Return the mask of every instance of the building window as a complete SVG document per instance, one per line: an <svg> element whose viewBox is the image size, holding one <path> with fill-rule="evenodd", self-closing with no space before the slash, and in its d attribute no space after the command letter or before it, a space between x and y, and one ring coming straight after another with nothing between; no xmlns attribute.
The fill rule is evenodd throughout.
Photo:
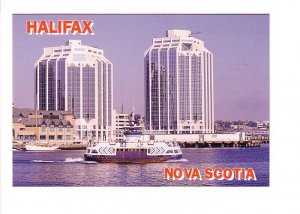
<svg viewBox="0 0 300 214"><path fill-rule="evenodd" d="M84 54L73 54L73 60L76 61L86 61L86 55Z"/></svg>
<svg viewBox="0 0 300 214"><path fill-rule="evenodd" d="M55 130L54 126L51 125L50 128L50 132L54 132L54 128Z"/></svg>
<svg viewBox="0 0 300 214"><path fill-rule="evenodd" d="M71 140L71 135L66 135L65 138L67 140Z"/></svg>
<svg viewBox="0 0 300 214"><path fill-rule="evenodd" d="M43 125L41 128L41 131L44 132L46 131L46 126Z"/></svg>
<svg viewBox="0 0 300 214"><path fill-rule="evenodd" d="M69 126L67 129L67 132L71 132L71 128Z"/></svg>
<svg viewBox="0 0 300 214"><path fill-rule="evenodd" d="M62 126L61 128L60 126L58 129L58 132L62 132L63 130Z"/></svg>
<svg viewBox="0 0 300 214"><path fill-rule="evenodd" d="M57 140L62 140L62 138L63 140L62 135L58 135L57 138Z"/></svg>
<svg viewBox="0 0 300 214"><path fill-rule="evenodd" d="M41 135L40 138L40 140L46 140L46 135Z"/></svg>
<svg viewBox="0 0 300 214"><path fill-rule="evenodd" d="M53 135L49 135L49 140L55 140L55 136Z"/></svg>

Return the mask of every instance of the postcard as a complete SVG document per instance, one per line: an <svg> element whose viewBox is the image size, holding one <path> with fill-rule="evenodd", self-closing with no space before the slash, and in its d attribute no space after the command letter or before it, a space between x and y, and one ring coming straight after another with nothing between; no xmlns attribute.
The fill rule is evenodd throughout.
<svg viewBox="0 0 300 214"><path fill-rule="evenodd" d="M13 107L12 114L13 187L71 186L76 187L164 187L187 186L192 187L215 186L221 187L246 186L269 186L270 174L269 149L270 145L269 128L269 14L123 14L13 14Z"/></svg>

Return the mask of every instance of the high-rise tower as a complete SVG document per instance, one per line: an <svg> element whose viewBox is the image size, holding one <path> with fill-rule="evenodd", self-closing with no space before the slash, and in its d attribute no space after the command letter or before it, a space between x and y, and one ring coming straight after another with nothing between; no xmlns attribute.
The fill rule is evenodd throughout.
<svg viewBox="0 0 300 214"><path fill-rule="evenodd" d="M38 110L49 110L47 111L62 110L72 112L76 119L76 132L80 139L87 140L85 139L106 140L111 139L112 135L112 117L113 95L113 65L104 55L103 50L97 48L81 45L81 40L68 40L64 46L52 47L44 48L44 53L35 64L35 105Z"/></svg>
<svg viewBox="0 0 300 214"><path fill-rule="evenodd" d="M213 54L204 47L204 42L191 36L191 31L185 30L168 30L166 37L160 38L154 38L150 47L144 54L145 90L145 95L146 128L151 131L161 131L169 133L214 133L214 100L213 77Z"/></svg>

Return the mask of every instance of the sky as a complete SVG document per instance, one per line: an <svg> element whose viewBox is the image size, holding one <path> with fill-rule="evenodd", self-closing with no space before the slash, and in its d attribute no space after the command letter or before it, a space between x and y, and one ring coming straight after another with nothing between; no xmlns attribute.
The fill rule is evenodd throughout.
<svg viewBox="0 0 300 214"><path fill-rule="evenodd" d="M34 108L34 64L43 53L43 48L62 45L69 39L81 39L83 45L97 47L104 50L104 54L113 64L114 68L113 72L114 96L113 101L115 110L120 113L122 104L127 113L134 107L136 113L144 114L144 62L143 58L144 52L152 45L152 38L165 37L167 29L181 29L199 33L192 36L204 41L205 47L214 54L214 86L215 120L269 120L269 15L197 15L193 14L179 15L70 15L59 15L13 15L13 105L20 108L27 107ZM27 35L25 22L29 19L45 20L79 19L94 20L93 30L95 35Z"/></svg>

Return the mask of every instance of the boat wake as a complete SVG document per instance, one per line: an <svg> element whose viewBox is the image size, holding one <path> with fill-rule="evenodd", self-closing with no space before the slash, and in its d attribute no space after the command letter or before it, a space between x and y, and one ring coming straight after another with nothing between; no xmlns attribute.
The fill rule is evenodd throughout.
<svg viewBox="0 0 300 214"><path fill-rule="evenodd" d="M32 162L41 163L53 163L56 161L42 160L32 160Z"/></svg>
<svg viewBox="0 0 300 214"><path fill-rule="evenodd" d="M44 160L33 160L30 162L39 163L76 163L91 164L98 163L94 161L84 161L84 159L82 158L66 158L65 160L61 161Z"/></svg>
<svg viewBox="0 0 300 214"><path fill-rule="evenodd" d="M168 160L164 162L169 163L173 163L184 162L188 162L188 160L186 159L181 158L183 159L173 160Z"/></svg>
<svg viewBox="0 0 300 214"><path fill-rule="evenodd" d="M84 161L81 163L88 164L96 164L98 162L94 161Z"/></svg>
<svg viewBox="0 0 300 214"><path fill-rule="evenodd" d="M79 162L83 162L84 160L81 158L66 158L64 162L71 163Z"/></svg>
<svg viewBox="0 0 300 214"><path fill-rule="evenodd" d="M92 161L86 161L82 158L66 158L64 162L69 163L77 163L92 164L96 163L98 162Z"/></svg>

